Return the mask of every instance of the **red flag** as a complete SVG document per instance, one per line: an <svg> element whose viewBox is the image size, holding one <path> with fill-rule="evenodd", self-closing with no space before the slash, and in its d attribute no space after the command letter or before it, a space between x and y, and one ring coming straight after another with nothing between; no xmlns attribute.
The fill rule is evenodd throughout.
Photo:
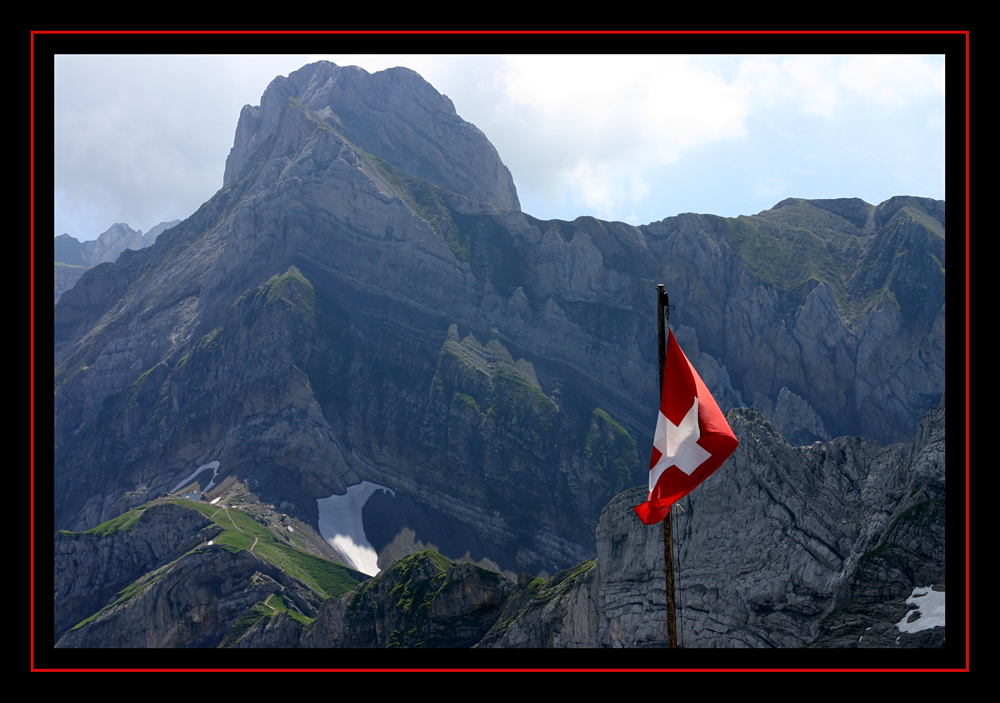
<svg viewBox="0 0 1000 703"><path fill-rule="evenodd" d="M669 330L661 399L650 466L648 500L633 509L647 526L664 520L672 505L694 489L720 466L735 450L738 443L722 412L702 380L680 348Z"/></svg>

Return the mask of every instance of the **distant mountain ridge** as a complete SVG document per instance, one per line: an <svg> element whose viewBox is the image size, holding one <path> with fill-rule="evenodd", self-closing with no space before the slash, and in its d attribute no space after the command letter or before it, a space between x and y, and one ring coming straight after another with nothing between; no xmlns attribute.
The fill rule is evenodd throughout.
<svg viewBox="0 0 1000 703"><path fill-rule="evenodd" d="M93 240L81 241L67 234L57 236L54 243L55 265L55 303L66 290L73 286L86 269L107 262L114 262L125 249L137 250L150 246L162 232L180 223L180 220L158 223L144 235L141 230L135 230L123 223L116 223Z"/></svg>

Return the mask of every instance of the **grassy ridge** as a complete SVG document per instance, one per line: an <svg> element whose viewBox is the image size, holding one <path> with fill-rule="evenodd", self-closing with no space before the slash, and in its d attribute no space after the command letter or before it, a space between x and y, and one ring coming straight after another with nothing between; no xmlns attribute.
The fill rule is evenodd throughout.
<svg viewBox="0 0 1000 703"><path fill-rule="evenodd" d="M253 553L301 581L323 598L336 597L351 590L369 577L347 567L307 553L283 543L274 536L270 529L255 521L251 516L239 509L227 509L194 501L176 499L171 502L198 510L210 518L224 530L213 541L233 553L252 548Z"/></svg>
<svg viewBox="0 0 1000 703"><path fill-rule="evenodd" d="M107 537L119 532L130 530L142 514L142 510L138 509L133 509L84 532L75 532L64 530L59 530L58 535L77 538L81 535L93 535L99 537Z"/></svg>

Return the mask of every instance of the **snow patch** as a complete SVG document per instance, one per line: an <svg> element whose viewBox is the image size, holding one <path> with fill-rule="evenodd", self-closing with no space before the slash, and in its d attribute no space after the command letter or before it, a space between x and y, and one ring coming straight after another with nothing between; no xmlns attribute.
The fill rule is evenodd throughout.
<svg viewBox="0 0 1000 703"><path fill-rule="evenodd" d="M322 537L343 559L348 566L370 576L378 575L377 553L365 536L362 520L362 509L371 495L378 490L384 490L395 496L394 490L365 481L357 485L349 487L345 495L332 495L323 499L317 499L319 514L319 530Z"/></svg>
<svg viewBox="0 0 1000 703"><path fill-rule="evenodd" d="M937 626L945 626L945 592L933 591L931 586L926 587L916 587L906 602L918 606L917 610L908 612L897 625L899 631L911 633L933 628ZM920 615L911 622L907 622L915 612Z"/></svg>
<svg viewBox="0 0 1000 703"><path fill-rule="evenodd" d="M207 493L214 484L218 473L220 462L216 461L212 461L199 467L190 475L177 484L170 492L175 493L194 479L202 470L209 469L213 469L213 475L208 485L200 491L203 494Z"/></svg>

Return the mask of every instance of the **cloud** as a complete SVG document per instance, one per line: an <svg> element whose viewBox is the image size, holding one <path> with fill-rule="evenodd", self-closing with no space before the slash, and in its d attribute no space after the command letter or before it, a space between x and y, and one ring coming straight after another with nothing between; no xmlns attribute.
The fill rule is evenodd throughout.
<svg viewBox="0 0 1000 703"><path fill-rule="evenodd" d="M635 204L643 200L650 193L650 187L641 175L617 170L607 163L594 164L587 161L581 161L573 168L564 173L565 181L572 189L573 194L572 201L576 209L583 208L603 219L621 219L620 212L634 209Z"/></svg>
<svg viewBox="0 0 1000 703"><path fill-rule="evenodd" d="M631 209L648 195L650 172L673 162L704 145L745 136L747 110L743 94L690 57L668 56L629 57L611 56L508 56L493 78L505 93L486 124L479 125L496 145L521 189L552 194L569 189L573 201L591 214L610 216L623 209Z"/></svg>
<svg viewBox="0 0 1000 703"><path fill-rule="evenodd" d="M257 102L268 82L288 67L298 68L305 62L303 57L104 55L56 56L55 143L56 235L65 232L82 239L92 239L116 222L123 222L145 231L162 221L186 218L221 187L224 168L242 105Z"/></svg>
<svg viewBox="0 0 1000 703"><path fill-rule="evenodd" d="M258 103L269 81L320 58L375 71L394 66L409 66L453 101L459 114L485 132L512 173L524 210L535 216L570 218L585 214L640 223L697 207L713 212L753 207L734 198L773 197L781 187L799 193L796 167L809 166L830 185L829 197L854 196L867 155L857 154L851 164L831 162L850 138L893 151L913 152L913 143L936 144L935 132L943 131L944 58L915 56L423 55L233 56L61 56L56 63L56 232L92 238L116 221L145 230L162 220L186 217L218 189L241 106ZM781 172L790 181L783 185L763 175Z"/></svg>
<svg viewBox="0 0 1000 703"><path fill-rule="evenodd" d="M527 210L541 202L570 203L590 214L617 219L646 201L667 166L698 158L706 149L749 140L763 147L766 137L752 132L767 111L778 119L767 121L796 127L795 138L809 141L826 132L816 119L827 125L849 118L857 122L870 109L902 109L928 97L943 96L943 61L933 57L836 56L832 55L703 57L665 56L576 56L507 56L490 70L488 81L505 94L480 126L489 135L512 172ZM791 184L763 178L756 187L757 197L772 197ZM800 115L805 121L789 122L789 115Z"/></svg>

